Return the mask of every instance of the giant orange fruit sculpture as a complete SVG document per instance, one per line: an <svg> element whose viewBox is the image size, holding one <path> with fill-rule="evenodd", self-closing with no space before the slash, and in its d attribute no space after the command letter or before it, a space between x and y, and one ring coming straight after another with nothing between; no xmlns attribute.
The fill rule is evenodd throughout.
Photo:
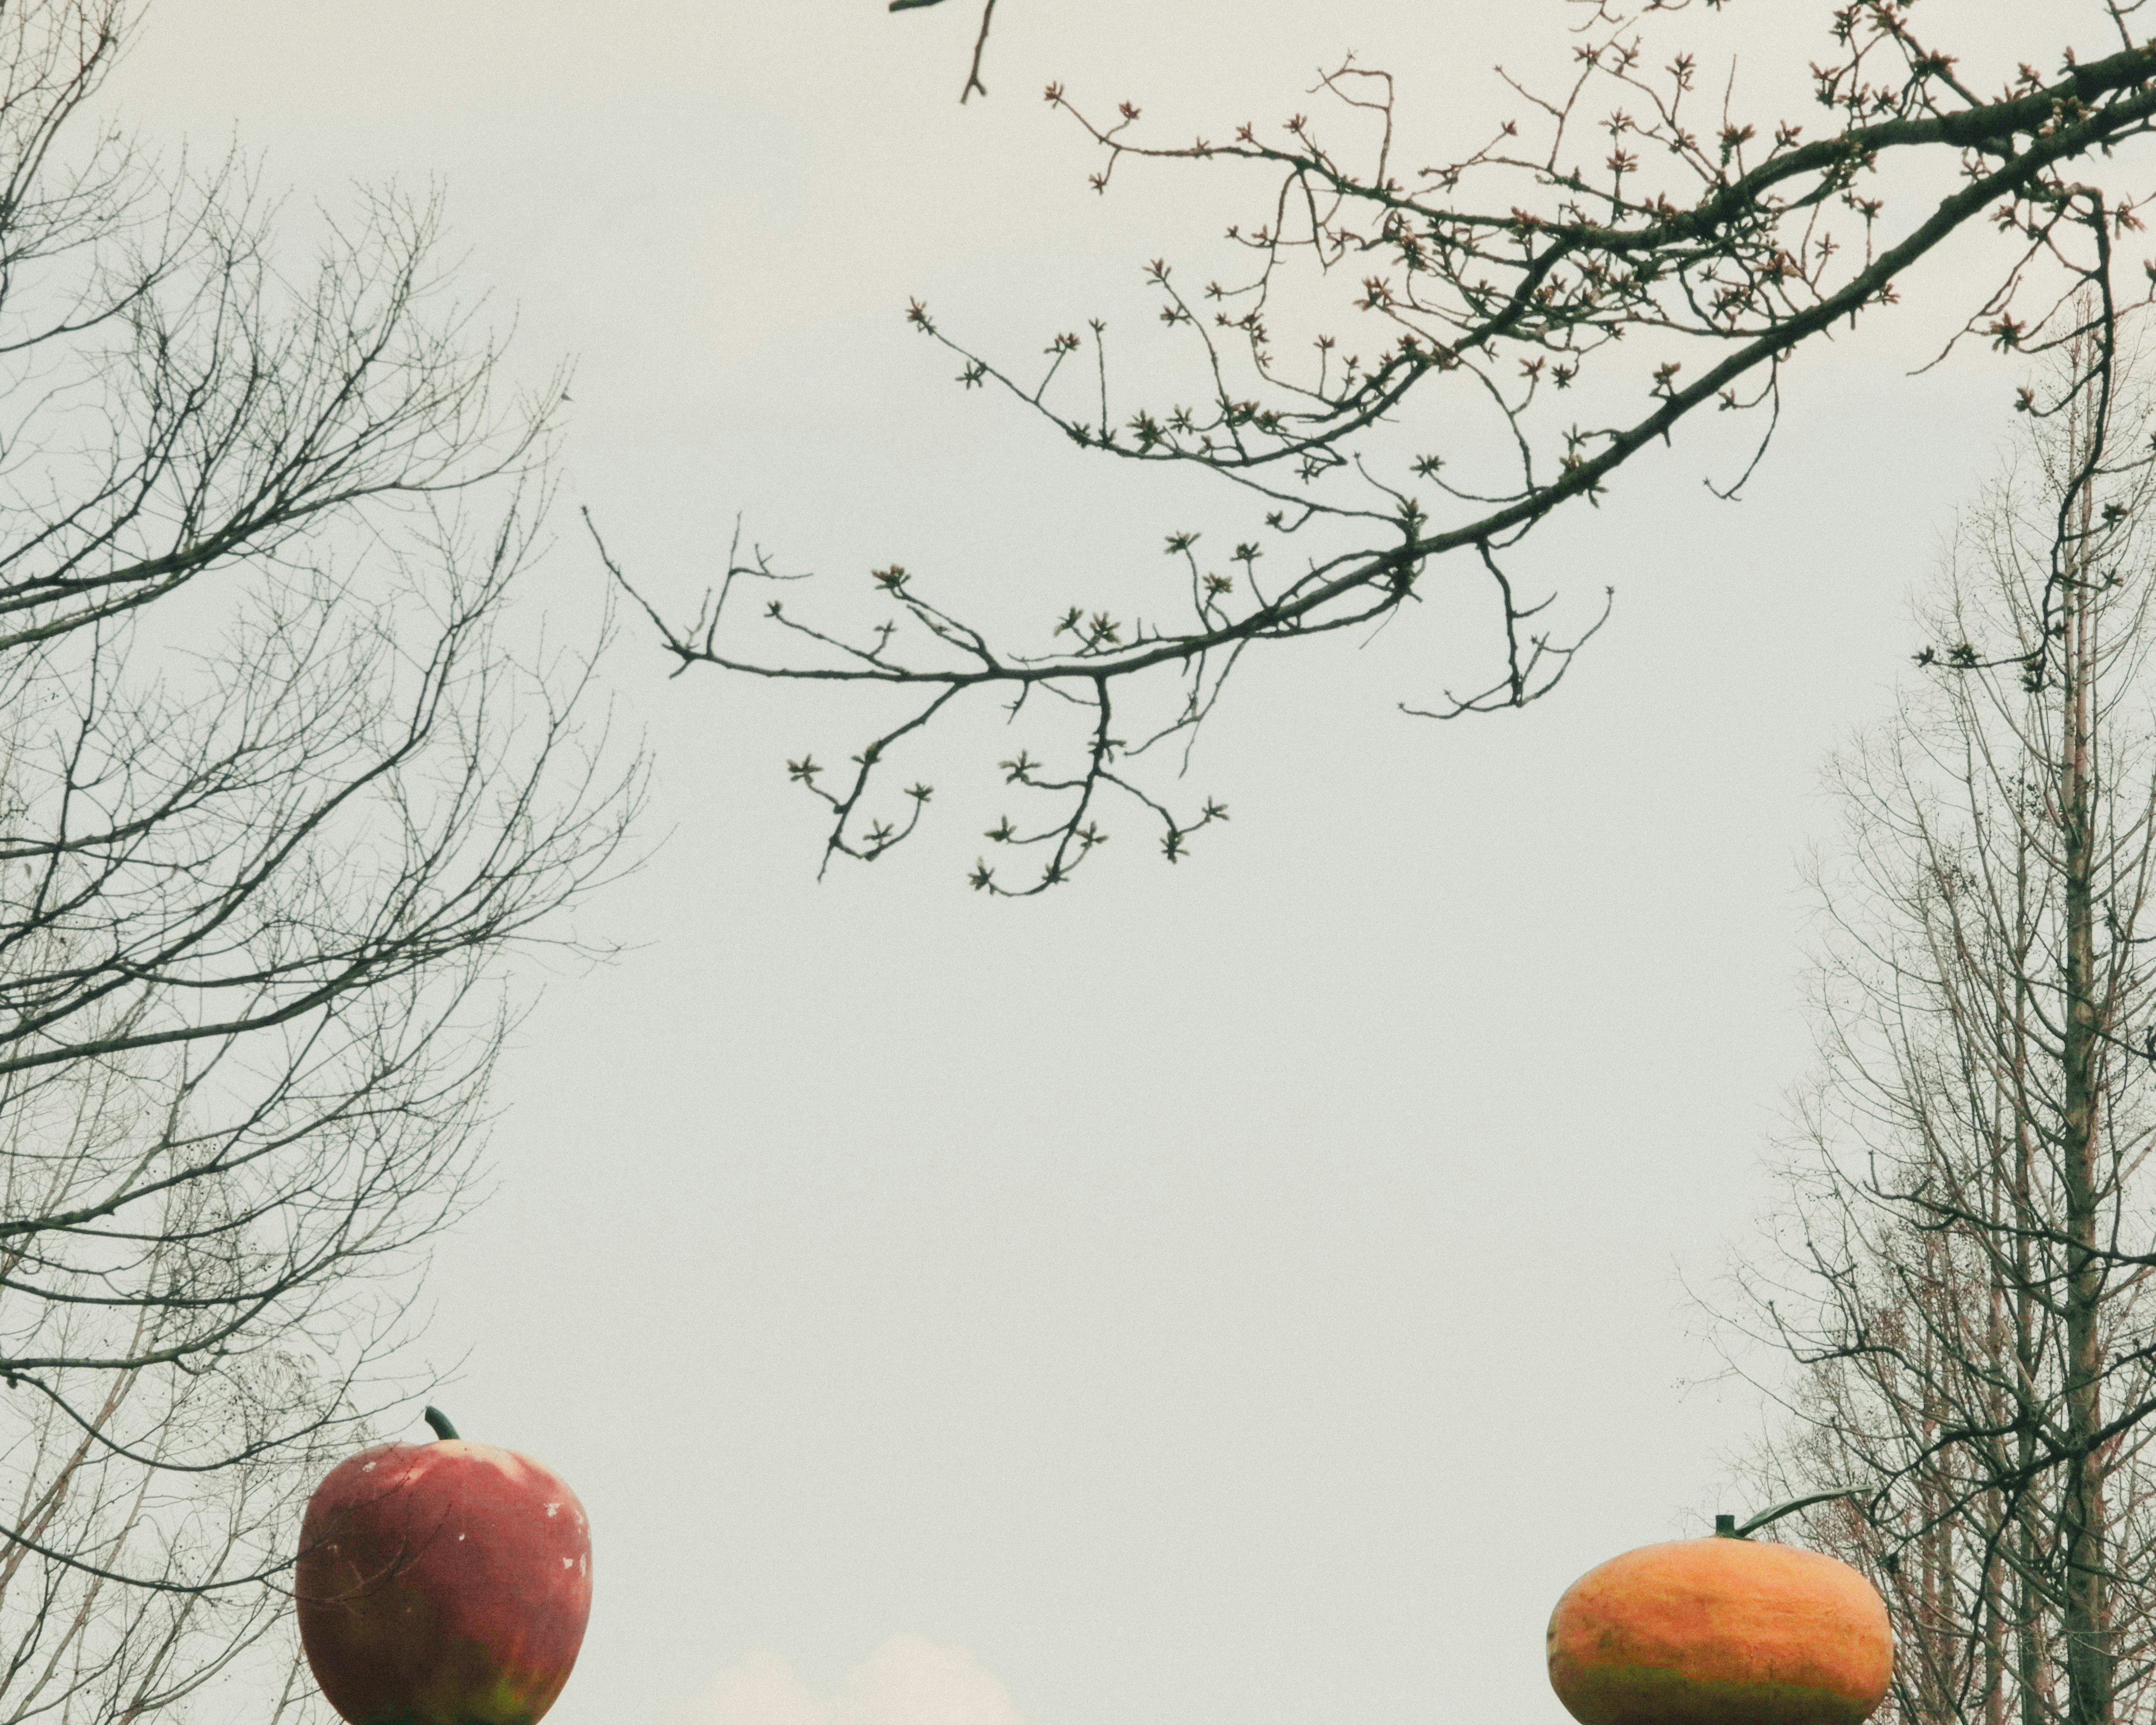
<svg viewBox="0 0 2156 1725"><path fill-rule="evenodd" d="M313 1495L304 1517L295 1585L302 1644L316 1679L334 1708L352 1725L531 1725L547 1712L567 1680L581 1644L591 1599L590 1543L584 1512L572 1491L547 1467L514 1452L461 1440L446 1418L430 1407L425 1413L440 1440L424 1445L387 1444L352 1455L332 1471Z"/></svg>
<svg viewBox="0 0 2156 1725"><path fill-rule="evenodd" d="M1727 1517L1717 1536L1649 1546L1613 1558L1582 1576L1560 1597L1548 1630L1548 1669L1558 1697L1580 1725L1860 1725L1885 1698L1893 1670L1891 1633L1883 1601L1861 1574L1838 1560L1810 1551L1739 1538Z"/></svg>

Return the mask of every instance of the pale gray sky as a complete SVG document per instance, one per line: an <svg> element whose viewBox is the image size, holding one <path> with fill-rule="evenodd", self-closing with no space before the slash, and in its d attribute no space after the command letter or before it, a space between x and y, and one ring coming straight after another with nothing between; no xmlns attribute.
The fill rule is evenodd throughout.
<svg viewBox="0 0 2156 1725"><path fill-rule="evenodd" d="M2010 427L2007 373L1982 355L1908 379L1951 281L1938 270L1909 285L1910 306L1799 368L1780 445L1747 503L1718 506L1699 482L1739 458L1706 425L1534 541L1525 567L1586 600L1614 582L1617 616L1559 698L1523 716L1440 728L1393 711L1432 693L1430 619L1251 665L1198 755L1191 781L1234 812L1173 870L1135 826L1070 890L1025 906L985 902L963 883L996 804L993 741L936 762L937 825L887 862L814 880L823 829L782 770L788 754L843 755L859 729L829 704L665 670L633 634L613 673L659 756L658 858L594 916L630 953L552 987L505 1070L494 1197L441 1252L432 1355L467 1364L444 1399L467 1435L537 1454L575 1484L593 1520L598 1604L560 1725L1408 1725L1435 1717L1551 1722L1542 1626L1562 1585L1602 1557L1691 1527L1751 1407L1707 1388L1681 1277L1705 1281L1746 1234L1780 1096L1804 1067L1798 853L1830 825L1815 773L1838 737L1878 712L1914 641L1902 596ZM334 206L353 180L440 178L471 282L517 318L520 366L578 359L566 486L655 593L693 603L737 514L788 563L1036 590L1044 617L1183 526L1238 522L1204 494L1129 487L977 395L900 320L908 295L1010 347L1099 314L1142 326L1145 259L1203 258L1244 203L1219 177L1163 172L1096 200L1075 133L1038 100L1050 76L1098 107L1129 95L1194 131L1293 110L1316 66L1351 48L1397 72L1417 136L1459 146L1502 109L1491 63L1561 66L1567 9L1552 1L1008 0L987 67L992 100L957 107L972 7L892 18L871 0L653 0L609 10L542 0L162 0L116 92L156 136L264 151L268 182ZM1748 0L1698 28L1764 83L1825 8ZM565 514L544 587L567 615L597 596L599 572ZM2012 45L2010 0L1940 0L1933 27L1953 41Z"/></svg>

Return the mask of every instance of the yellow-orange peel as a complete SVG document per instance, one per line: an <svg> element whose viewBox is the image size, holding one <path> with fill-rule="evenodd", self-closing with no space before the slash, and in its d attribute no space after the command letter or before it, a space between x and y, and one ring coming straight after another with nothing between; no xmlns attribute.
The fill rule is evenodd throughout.
<svg viewBox="0 0 2156 1725"><path fill-rule="evenodd" d="M1892 1676L1892 1637L1884 1603L1866 1579L1850 1566L1816 1553L1738 1538L1717 1537L1660 1543L1625 1553L1590 1570L1568 1588L1556 1605L1548 1631L1548 1673L1559 1699L1580 1725L1861 1725L1884 1699Z"/></svg>

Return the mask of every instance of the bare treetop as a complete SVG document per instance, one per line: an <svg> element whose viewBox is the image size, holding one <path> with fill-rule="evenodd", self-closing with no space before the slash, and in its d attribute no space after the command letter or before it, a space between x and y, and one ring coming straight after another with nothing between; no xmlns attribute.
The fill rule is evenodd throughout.
<svg viewBox="0 0 2156 1725"><path fill-rule="evenodd" d="M894 562L821 607L772 596L748 614L743 595L781 577L763 552L735 552L696 615L673 619L639 595L675 662L774 679L886 685L921 697L902 721L870 735L838 774L804 754L790 769L830 810L827 853L874 860L917 829L932 793L925 778L886 793L885 773L962 696L995 690L1016 713L1037 693L1066 704L1072 726L1052 755L1004 758L1004 780L1045 798L1045 817L991 828L988 840L1041 859L1017 882L983 859L970 877L984 891L1032 893L1063 881L1106 835L1102 810L1116 796L1140 808L1172 860L1225 809L1211 800L1178 811L1139 757L1200 727L1245 650L1382 623L1418 598L1436 559L1462 557L1486 583L1491 630L1482 679L1400 706L1435 718L1525 706L1553 690L1606 614L1607 594L1559 629L1548 595L1522 591L1506 554L1560 507L1604 495L1621 466L1702 408L1752 416L1758 431L1714 490L1734 497L1766 453L1796 350L1896 298L1912 267L1951 245L1969 254L1953 340L2038 354L2094 329L2092 365L2106 372L2126 295L2118 241L2141 227L2133 198L2078 175L2147 133L2156 114L2156 45L2136 45L2128 23L2143 0L2091 8L2100 51L2081 55L2046 39L2002 89L1974 88L1948 47L1918 33L1909 6L1866 0L1823 14L1825 57L1809 68L1820 118L1742 116L1694 54L1652 33L1690 0L1573 0L1573 77L1554 92L1515 83L1520 115L1445 162L1411 165L1396 142L1394 78L1348 59L1319 79L1317 110L1178 143L1152 137L1135 103L1099 114L1053 83L1045 98L1101 151L1096 190L1144 163L1255 167L1268 187L1257 220L1228 230L1249 263L1241 276L1193 285L1163 256L1145 267L1160 320L1188 342L1191 389L1113 367L1106 321L1050 335L1044 361L1028 368L976 352L917 300L906 316L958 361L960 384L1001 394L1090 456L1200 469L1227 484L1250 517L1224 556L1191 530L1164 536L1181 605L1132 619L1081 603L1050 612L1045 643L999 640L923 576ZM1332 324L1301 334L1310 298L1330 295Z"/></svg>
<svg viewBox="0 0 2156 1725"><path fill-rule="evenodd" d="M522 942L574 943L559 916L620 867L641 771L605 744L590 655L521 647L510 608L545 537L547 457L562 379L527 395L503 386L495 345L451 283L432 203L367 193L309 254L290 244L236 162L193 172L82 123L124 35L121 0L33 0L0 10L0 1720L126 1721L182 1702L239 1659L275 1656L305 1489L417 1376L404 1355L428 1238L463 1206L488 1118L488 1081L515 1009L505 967Z"/></svg>

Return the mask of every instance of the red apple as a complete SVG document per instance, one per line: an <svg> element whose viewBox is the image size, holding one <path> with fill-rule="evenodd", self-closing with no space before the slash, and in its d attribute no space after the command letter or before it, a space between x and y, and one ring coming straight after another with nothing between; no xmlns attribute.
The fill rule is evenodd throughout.
<svg viewBox="0 0 2156 1725"><path fill-rule="evenodd" d="M304 1517L295 1585L302 1643L316 1681L332 1706L352 1725L533 1725L551 1707L568 1678L584 1633L591 1597L589 1539L585 1514L574 1493L547 1467L514 1452L459 1440L446 1419L429 1407L426 1413L440 1440L422 1445L386 1444L355 1455L334 1469L314 1493Z"/></svg>

